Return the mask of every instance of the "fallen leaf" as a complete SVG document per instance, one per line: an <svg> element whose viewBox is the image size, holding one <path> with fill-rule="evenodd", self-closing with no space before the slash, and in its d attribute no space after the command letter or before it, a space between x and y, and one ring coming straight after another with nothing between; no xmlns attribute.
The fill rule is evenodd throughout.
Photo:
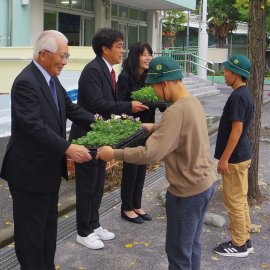
<svg viewBox="0 0 270 270"><path fill-rule="evenodd" d="M132 248L133 246L133 244L131 243L127 244L126 243L125 248Z"/></svg>
<svg viewBox="0 0 270 270"><path fill-rule="evenodd" d="M8 225L13 225L13 223L9 221L6 221L5 224Z"/></svg>
<svg viewBox="0 0 270 270"><path fill-rule="evenodd" d="M218 261L220 259L216 256L212 256L211 259L215 261Z"/></svg>
<svg viewBox="0 0 270 270"><path fill-rule="evenodd" d="M263 227L261 225L251 224L251 227L250 232L253 233L257 233L261 231L261 227Z"/></svg>
<svg viewBox="0 0 270 270"><path fill-rule="evenodd" d="M263 263L262 265L261 263L261 268L265 269L269 268L269 264L267 263Z"/></svg>

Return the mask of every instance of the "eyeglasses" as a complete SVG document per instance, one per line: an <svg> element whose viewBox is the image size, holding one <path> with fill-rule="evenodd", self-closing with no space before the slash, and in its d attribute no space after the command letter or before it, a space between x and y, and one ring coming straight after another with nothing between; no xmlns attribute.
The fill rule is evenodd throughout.
<svg viewBox="0 0 270 270"><path fill-rule="evenodd" d="M70 56L70 54L69 53L65 53L61 54L56 53L46 50L42 50L52 54L54 54L58 56L63 60L68 60Z"/></svg>

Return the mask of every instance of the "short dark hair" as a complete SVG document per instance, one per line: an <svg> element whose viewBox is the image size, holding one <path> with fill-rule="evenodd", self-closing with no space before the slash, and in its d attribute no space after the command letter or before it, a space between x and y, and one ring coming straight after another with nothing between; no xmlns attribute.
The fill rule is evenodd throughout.
<svg viewBox="0 0 270 270"><path fill-rule="evenodd" d="M241 76L241 80L244 82L247 82L247 78L241 75L239 76Z"/></svg>
<svg viewBox="0 0 270 270"><path fill-rule="evenodd" d="M132 45L129 50L128 57L124 60L123 65L123 70L127 71L132 78L136 81L140 81L140 82L144 83L147 75L147 69L141 76L139 73L139 59L140 57L144 52L146 49L152 56L153 52L152 49L148 43L137 42L133 44Z"/></svg>
<svg viewBox="0 0 270 270"><path fill-rule="evenodd" d="M103 50L102 52L102 47L104 46L110 49L111 48L112 48L114 42L124 40L123 34L119 31L114 29L108 28L100 28L95 34L92 40L92 46L94 51L98 56L102 56Z"/></svg>

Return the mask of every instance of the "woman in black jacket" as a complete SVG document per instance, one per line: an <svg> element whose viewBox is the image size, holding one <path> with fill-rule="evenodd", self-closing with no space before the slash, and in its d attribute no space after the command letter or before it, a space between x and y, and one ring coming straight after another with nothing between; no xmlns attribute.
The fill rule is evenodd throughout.
<svg viewBox="0 0 270 270"><path fill-rule="evenodd" d="M123 64L123 69L118 78L117 86L118 96L120 101L131 101L131 92L138 90L145 86L145 81L149 64L152 59L152 49L148 43L135 42L131 47L128 55ZM124 162L123 165L121 191L121 201L122 199L121 214L122 218L135 223L142 223L146 220L152 220L151 216L144 211L141 207L142 191L143 189L146 171L146 165L138 165ZM133 114L134 117L139 117L142 122L147 123L153 123L155 119L155 111L150 109L139 113Z"/></svg>

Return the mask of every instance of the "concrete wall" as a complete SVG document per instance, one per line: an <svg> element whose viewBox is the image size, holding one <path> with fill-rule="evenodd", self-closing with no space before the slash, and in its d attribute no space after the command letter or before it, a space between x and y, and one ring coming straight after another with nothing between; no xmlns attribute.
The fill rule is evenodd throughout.
<svg viewBox="0 0 270 270"><path fill-rule="evenodd" d="M0 89L0 93L10 93L11 87L13 82L15 78L21 71L25 66L29 64L32 59L32 47L6 47L4 48L0 48L0 78L1 84ZM74 47L70 46L69 49L70 55L71 55L67 65L65 66L64 71L81 71L87 63L91 60L95 58L95 54L92 49L92 47ZM121 65L116 65L115 70L118 75L121 69Z"/></svg>
<svg viewBox="0 0 270 270"><path fill-rule="evenodd" d="M31 36L31 44L32 46L34 42L42 32L44 27L44 19L43 4L43 0L32 0L31 2L32 6L31 13Z"/></svg>
<svg viewBox="0 0 270 270"><path fill-rule="evenodd" d="M13 0L12 3L12 46L29 46L29 42L31 39L31 21L32 13L31 4L22 6L21 4L21 0Z"/></svg>
<svg viewBox="0 0 270 270"><path fill-rule="evenodd" d="M7 17L8 11L8 1L0 1L0 16L1 20L0 27L0 47L3 46L8 46L8 39L9 41L8 32L8 15Z"/></svg>

